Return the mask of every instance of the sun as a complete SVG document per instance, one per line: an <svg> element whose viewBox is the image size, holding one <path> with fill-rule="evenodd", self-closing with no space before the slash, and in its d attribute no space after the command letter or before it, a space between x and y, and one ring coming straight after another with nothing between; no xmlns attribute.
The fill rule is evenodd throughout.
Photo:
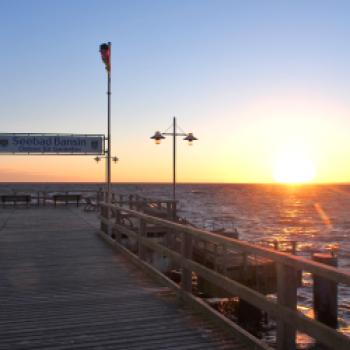
<svg viewBox="0 0 350 350"><path fill-rule="evenodd" d="M283 183L290 183L294 184L311 182L315 177L315 168L313 163L307 155L307 154L300 151L292 150L282 152L277 158L274 165L273 172L273 177L276 182Z"/></svg>

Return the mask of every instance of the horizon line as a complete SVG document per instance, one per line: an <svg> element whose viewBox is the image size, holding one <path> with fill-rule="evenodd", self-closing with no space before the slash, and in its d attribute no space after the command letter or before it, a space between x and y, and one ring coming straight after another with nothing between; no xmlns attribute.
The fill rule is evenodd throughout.
<svg viewBox="0 0 350 350"><path fill-rule="evenodd" d="M316 182L294 183L266 182L177 182L176 185L266 185L289 186L299 186L338 185L350 185L350 181L348 182ZM0 181L0 185L13 184L95 184L106 185L106 182L98 181ZM154 181L117 181L119 182L114 181L110 183L113 185L124 184L164 185L172 185L172 182Z"/></svg>

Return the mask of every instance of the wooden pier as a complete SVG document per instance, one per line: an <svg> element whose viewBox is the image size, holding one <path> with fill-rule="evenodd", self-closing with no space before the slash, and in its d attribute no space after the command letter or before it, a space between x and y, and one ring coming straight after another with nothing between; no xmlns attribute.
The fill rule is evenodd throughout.
<svg viewBox="0 0 350 350"><path fill-rule="evenodd" d="M203 279L232 297L238 298L252 307L264 312L272 319L276 321L276 346L278 350L292 350L296 349L297 332L305 333L327 349L346 350L350 349L350 338L326 324L303 315L297 308L297 291L300 286L300 277L303 272L311 273L314 278L320 277L337 285L341 283L350 286L350 273L346 270L330 266L289 254L196 228L127 208L123 203L117 205L101 203L101 236L117 248L142 268L166 283L186 302L208 314L225 328L230 329L234 333L242 335L242 339L249 340L252 349L273 349L250 335L237 325L228 319L210 309L196 293L193 287L194 275L199 279ZM237 279L233 273L229 274L196 258L195 250L198 241L203 241L231 254L243 254L248 259L271 261L275 266L277 297L274 301L263 294L265 289L253 284L247 284L242 280ZM166 258L177 265L181 271L181 284L169 279L159 268L155 263L158 259L153 260L149 258L157 255ZM160 240L147 233L158 229L170 237ZM174 238L180 245L172 244ZM128 218L127 222L123 218Z"/></svg>
<svg viewBox="0 0 350 350"><path fill-rule="evenodd" d="M137 349L202 349L230 349L234 350L255 349L248 334L244 341L238 339L235 332L227 333L218 328L212 321L181 301L175 292L162 282L157 282L124 258L125 257L98 237L99 224L94 213L84 213L82 209L64 205L55 207L51 206L25 208L8 206L0 211L0 349Z"/></svg>
<svg viewBox="0 0 350 350"><path fill-rule="evenodd" d="M194 289L195 280L205 280L215 291L222 290L225 295L234 297L265 313L276 322L276 349L281 350L295 350L297 331L306 333L328 349L349 350L350 338L325 323L307 317L297 310L297 290L300 285L300 274L305 271L332 283L350 285L350 275L348 271L196 228L174 221L174 208L167 201L151 207L146 200L138 198L118 198L114 197L115 203L108 205L99 196L96 202L101 211L100 218L95 212L64 203L55 207L51 201L40 203L4 206L0 211L0 349L212 349L269 350L273 348L215 310ZM262 262L270 261L274 267L273 283L277 288L276 299L272 300L264 295L269 287L247 283L239 277ZM158 267L156 256L167 259L178 267L181 282L173 280ZM227 270L227 264L221 262L222 258L231 261L238 254L243 257L242 271ZM209 261L202 261L195 251L203 246L214 254Z"/></svg>

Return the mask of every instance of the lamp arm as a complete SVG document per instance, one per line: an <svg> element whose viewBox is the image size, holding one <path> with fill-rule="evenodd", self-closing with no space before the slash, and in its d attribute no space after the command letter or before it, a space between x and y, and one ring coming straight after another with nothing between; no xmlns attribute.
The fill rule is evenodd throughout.
<svg viewBox="0 0 350 350"><path fill-rule="evenodd" d="M189 134L183 133L175 133L175 136L186 136ZM170 136L174 136L174 134L172 133L160 133L163 135Z"/></svg>

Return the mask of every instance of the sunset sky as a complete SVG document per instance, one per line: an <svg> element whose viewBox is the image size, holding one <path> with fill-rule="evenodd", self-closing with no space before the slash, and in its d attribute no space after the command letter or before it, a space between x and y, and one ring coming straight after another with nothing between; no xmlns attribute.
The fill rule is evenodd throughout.
<svg viewBox="0 0 350 350"><path fill-rule="evenodd" d="M113 181L133 181L148 182L171 181L172 144L170 137L157 146L149 139L156 130L163 131L169 127L175 114L183 131L194 133L200 140L190 147L178 137L178 180L184 182L273 182L288 159L305 159L306 167L313 166L315 182L350 182L350 38L350 1L318 1L150 0L127 0L123 1L83 0L0 0L0 40L1 44L0 67L0 132L106 133L106 74L98 51L99 43L112 41L112 121L113 153L118 155L120 162L113 166ZM91 156L0 156L0 181L103 181L105 168L102 162L96 164Z"/></svg>

